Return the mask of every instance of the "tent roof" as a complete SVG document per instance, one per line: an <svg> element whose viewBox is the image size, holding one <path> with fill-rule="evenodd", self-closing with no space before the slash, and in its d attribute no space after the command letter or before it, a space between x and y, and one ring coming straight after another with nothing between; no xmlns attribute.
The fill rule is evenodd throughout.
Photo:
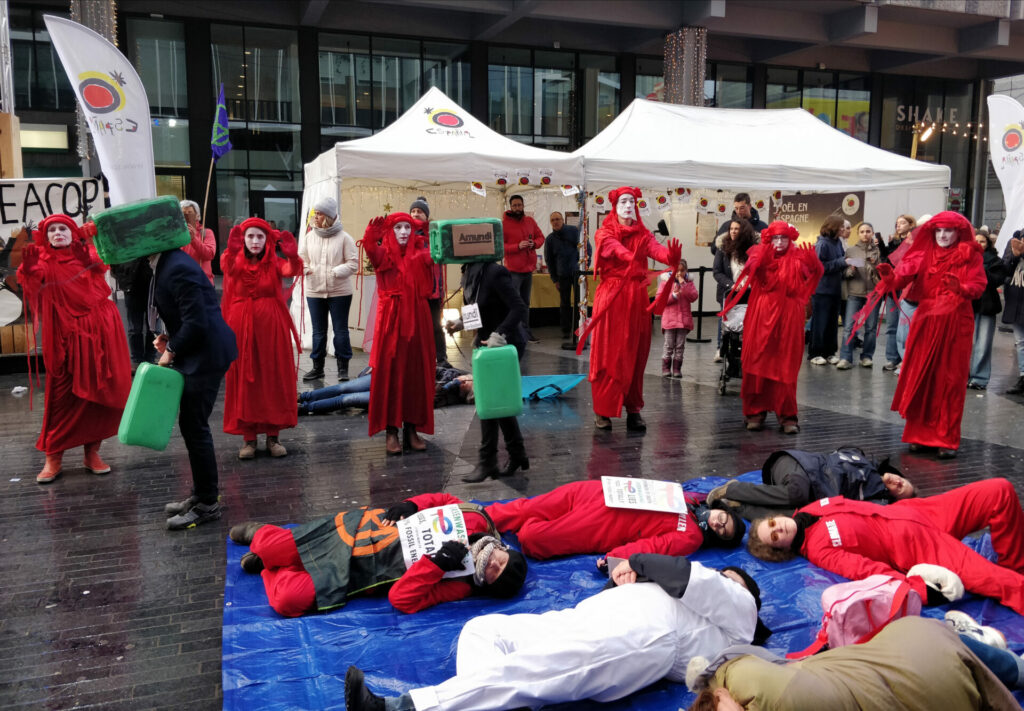
<svg viewBox="0 0 1024 711"><path fill-rule="evenodd" d="M391 184L416 185L479 181L489 186L495 186L498 171L506 172L509 186L517 185L521 176L516 172L529 171L529 185L540 186L542 178L541 170L550 171L550 185L583 183L582 160L574 155L530 146L502 136L478 120L434 86L391 125L372 136L336 144L333 150L338 178L343 179L376 179ZM313 165L321 163L319 158L307 167L307 183L310 178L310 168L322 175Z"/></svg>
<svg viewBox="0 0 1024 711"><path fill-rule="evenodd" d="M827 191L921 188L949 188L950 168L913 160L869 145L830 127L803 109L721 109L676 105L637 99L606 128L572 155L584 158L587 186L621 184L704 188Z"/></svg>

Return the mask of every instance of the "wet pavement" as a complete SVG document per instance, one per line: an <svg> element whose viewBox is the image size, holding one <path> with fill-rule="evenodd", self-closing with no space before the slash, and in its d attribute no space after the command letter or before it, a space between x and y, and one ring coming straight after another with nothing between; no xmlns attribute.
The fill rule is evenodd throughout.
<svg viewBox="0 0 1024 711"><path fill-rule="evenodd" d="M0 469L4 494L0 503L0 580L0 707L7 709L140 708L221 708L221 632L226 536L229 525L252 518L271 523L298 522L360 504L389 505L412 493L442 489L461 497L489 500L541 493L568 481L612 475L684 480L705 475L729 476L756 468L773 449L787 447L824 451L842 445L858 445L877 458L890 455L925 495L987 477L1006 476L1024 494L1024 399L1001 394L1018 378L1011 334L996 333L992 383L986 392L968 390L960 458L948 462L909 453L900 441L902 422L889 406L897 378L880 367L843 371L804 364L798 390L801 433L788 437L773 427L752 434L744 429L736 380L721 397L713 343L688 343L681 381L660 378L660 335L656 333L645 384L647 434L627 433L621 419L606 433L593 429L589 384L585 381L563 399L527 404L521 422L532 467L523 475L470 486L460 479L473 469L480 433L472 406L455 406L437 410L427 452L387 458L383 434L367 439L365 414L302 416L297 428L280 434L289 456L274 461L263 452L253 461L237 460L240 438L222 433L222 398L212 417L226 511L222 520L185 532L166 531L163 505L187 495L190 477L185 447L176 431L166 452L127 447L109 439L101 451L114 470L107 476L90 475L81 466L81 450L66 453L63 475L49 487L34 483L44 457L33 448L42 419L42 392L16 399L9 391L28 382L25 375L0 375ZM542 343L530 346L522 365L524 374L585 373L588 357L561 350L557 329L536 329ZM449 360L468 371L469 340L450 341ZM358 352L350 371L357 374L369 357ZM333 360L328 360L326 384L334 382ZM707 318L705 332L714 335L714 322Z"/></svg>

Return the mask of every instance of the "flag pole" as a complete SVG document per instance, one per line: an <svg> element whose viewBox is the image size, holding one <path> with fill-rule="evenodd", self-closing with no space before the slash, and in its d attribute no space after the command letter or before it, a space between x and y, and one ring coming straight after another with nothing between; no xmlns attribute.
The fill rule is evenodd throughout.
<svg viewBox="0 0 1024 711"><path fill-rule="evenodd" d="M209 166L208 177L204 197L202 212L200 218L200 235L205 235L205 221L207 204L212 176L212 172L215 160L213 156L211 156L210 167Z"/></svg>

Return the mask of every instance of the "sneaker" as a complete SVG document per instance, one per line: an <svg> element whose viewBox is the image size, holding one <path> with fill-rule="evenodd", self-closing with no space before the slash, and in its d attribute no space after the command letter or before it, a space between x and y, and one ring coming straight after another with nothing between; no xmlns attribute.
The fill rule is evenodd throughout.
<svg viewBox="0 0 1024 711"><path fill-rule="evenodd" d="M794 435L799 433L800 429L798 424L794 422L788 422L783 424L782 428L784 433L788 435Z"/></svg>
<svg viewBox="0 0 1024 711"><path fill-rule="evenodd" d="M825 358L820 356L816 356L809 361L813 365L825 365L829 362Z"/></svg>
<svg viewBox="0 0 1024 711"><path fill-rule="evenodd" d="M869 368L873 367L873 362L871 358L861 358L860 362L860 366L865 368Z"/></svg>
<svg viewBox="0 0 1024 711"><path fill-rule="evenodd" d="M219 502L215 502L210 504L197 503L187 511L181 514L172 517L167 520L167 528L170 530L181 530L193 528L204 523L220 519L222 514L222 508Z"/></svg>
<svg viewBox="0 0 1024 711"><path fill-rule="evenodd" d="M840 359L836 365L837 370L848 370L852 368L852 363L845 359Z"/></svg>
<svg viewBox="0 0 1024 711"><path fill-rule="evenodd" d="M983 391L986 390L986 386L973 382L968 382L968 388L974 390L979 390Z"/></svg>
<svg viewBox="0 0 1024 711"><path fill-rule="evenodd" d="M895 371L898 367L899 364L896 362L888 361L883 365L883 370L889 372Z"/></svg>
<svg viewBox="0 0 1024 711"><path fill-rule="evenodd" d="M990 626L979 625L970 615L959 610L950 610L945 613L945 622L960 634L965 635L985 644L1001 649L1006 650L1007 646L1005 636L998 630Z"/></svg>
<svg viewBox="0 0 1024 711"><path fill-rule="evenodd" d="M827 362L832 365L835 365L839 363L840 359L837 355L832 355L827 358Z"/></svg>
<svg viewBox="0 0 1024 711"><path fill-rule="evenodd" d="M254 459L256 455L257 445L257 441L245 441L238 454L238 459L243 460L249 460Z"/></svg>
<svg viewBox="0 0 1024 711"><path fill-rule="evenodd" d="M713 362L718 363L722 362L723 360L720 349L718 351L717 349L713 359Z"/></svg>
<svg viewBox="0 0 1024 711"><path fill-rule="evenodd" d="M179 515L185 513L199 502L199 499L193 495L182 501L169 503L165 505L164 512L169 517Z"/></svg>
<svg viewBox="0 0 1024 711"><path fill-rule="evenodd" d="M612 424L610 418L604 417L599 415L595 415L595 419L594 423L596 429L603 430L611 430Z"/></svg>
<svg viewBox="0 0 1024 711"><path fill-rule="evenodd" d="M535 336L531 334L528 338L528 343L533 344L538 344L540 343L540 339Z"/></svg>

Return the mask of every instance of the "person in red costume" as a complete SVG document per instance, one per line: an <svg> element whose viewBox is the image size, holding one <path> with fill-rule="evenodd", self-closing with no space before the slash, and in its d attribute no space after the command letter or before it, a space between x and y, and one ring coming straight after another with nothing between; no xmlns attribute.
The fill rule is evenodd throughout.
<svg viewBox="0 0 1024 711"><path fill-rule="evenodd" d="M301 344L289 313L281 283L282 278L303 275L303 262L298 256L296 239L289 233L276 231L263 219L252 217L231 229L226 250L221 254L221 267L224 274L222 308L225 321L237 337L239 355L226 374L224 432L244 437L238 459L254 459L256 452L257 434L266 434L267 450L272 457L284 457L288 451L279 441L279 431L296 426L297 365L291 345L301 351ZM278 244L285 259L275 255Z"/></svg>
<svg viewBox="0 0 1024 711"><path fill-rule="evenodd" d="M256 522L239 523L228 532L232 540L251 549L240 559L243 571L261 574L271 608L287 618L339 608L352 596L387 591L389 600L396 609L411 614L443 602L456 601L477 593L502 598L515 596L526 579L527 565L523 555L504 544L480 506L469 504L461 507L471 546L452 540L444 542L434 554L422 557L406 569L399 534L389 511L366 507L315 520L290 530ZM472 556L476 569L472 575L445 577L445 573L460 570L467 552ZM352 545L363 540L373 541L372 545Z"/></svg>
<svg viewBox="0 0 1024 711"><path fill-rule="evenodd" d="M603 554L597 565L603 568L606 557L626 559L634 553L654 553L670 555L689 555L706 543L712 546L732 548L740 545L746 529L741 517L724 509L709 508L696 498L687 497L687 514L606 507L601 480L585 480L564 484L545 494L487 505L485 509L499 532L515 532L524 553L534 558L543 559L567 555L592 553ZM414 496L388 510L388 519L398 520L426 508L462 502L456 497L441 493Z"/></svg>
<svg viewBox="0 0 1024 711"><path fill-rule="evenodd" d="M131 363L123 324L104 277L107 268L100 260L94 248L84 240L83 230L67 215L55 214L44 219L33 233L34 243L24 248L18 274L26 306L36 326L41 325L46 381L42 429L35 447L46 454L45 466L36 478L38 483L51 483L62 472L63 451L84 444L86 469L95 474L107 474L111 469L99 456L101 441L117 433L130 388Z"/></svg>
<svg viewBox="0 0 1024 711"><path fill-rule="evenodd" d="M800 508L794 516L760 519L752 524L749 545L750 553L763 560L778 562L800 555L822 568L856 581L878 573L908 580L923 600L928 598L927 581L931 587L941 581L916 574L913 567L920 564L940 566L956 574L969 592L994 598L1019 613L1024 615L1024 513L1014 488L1006 479L994 478L966 485L936 496L900 500L886 506L833 496ZM960 542L963 536L990 526L992 545L998 557L998 563L992 563Z"/></svg>
<svg viewBox="0 0 1024 711"><path fill-rule="evenodd" d="M761 232L761 243L748 250L748 260L724 304L722 316L741 300L749 282L749 296L743 334L741 399L747 430L763 430L768 411L774 411L784 432L791 435L799 432L796 392L797 378L803 359L805 307L823 273L822 263L809 245L798 247L793 244L799 237L799 232L785 221L775 221Z"/></svg>
<svg viewBox="0 0 1024 711"><path fill-rule="evenodd" d="M393 213L385 217L374 218L367 227L361 243L375 269L378 302L370 364L373 370L369 410L369 436L386 429L386 450L389 455L402 454L403 448L418 451L426 450L426 444L417 433L434 434L433 410L435 349L428 299L433 289L432 261L423 235L427 233L426 224L405 213ZM399 442L398 431L403 426L403 442Z"/></svg>
<svg viewBox="0 0 1024 711"><path fill-rule="evenodd" d="M915 452L938 447L938 458L952 458L957 455L973 339L973 317L972 300L981 296L987 284L981 247L974 241L974 230L966 218L956 212L946 211L936 215L914 231L913 241L895 270L888 264L879 265L878 272L881 280L854 322L855 329L865 320L868 313L886 295L903 291L903 298L918 304L910 327L905 354L891 408L906 420L902 439Z"/></svg>
<svg viewBox="0 0 1024 711"><path fill-rule="evenodd" d="M681 246L678 240L670 239L665 246L659 243L637 215L635 202L643 196L639 188L621 187L610 192L610 199L615 211L609 213L596 233L595 273L601 278L594 297L593 316L586 330L593 332L589 377L591 383L596 429L611 429L611 417L620 417L624 405L627 413L626 424L628 431L646 431L646 425L640 413L643 407L643 378L651 343L651 318L648 312L648 259L653 259L673 268L680 262ZM581 354L586 341L586 331L577 346L577 354Z"/></svg>

